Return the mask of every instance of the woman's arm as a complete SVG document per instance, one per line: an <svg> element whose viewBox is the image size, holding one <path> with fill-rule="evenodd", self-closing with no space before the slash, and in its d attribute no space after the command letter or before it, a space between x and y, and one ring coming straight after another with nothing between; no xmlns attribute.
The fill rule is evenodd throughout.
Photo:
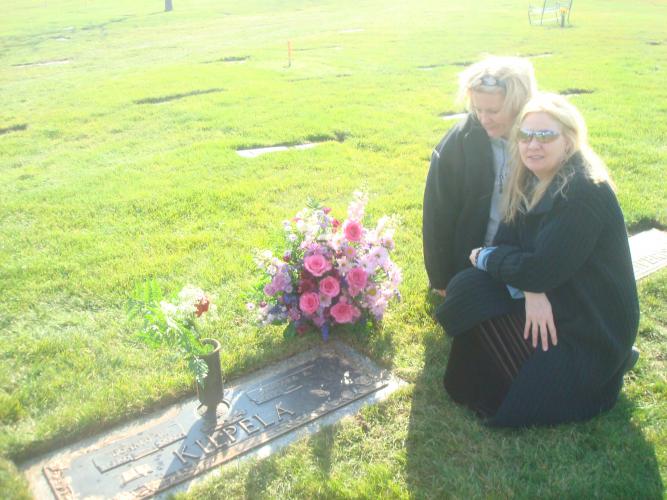
<svg viewBox="0 0 667 500"><path fill-rule="evenodd" d="M534 242L534 250L528 251L517 246L499 245L486 259L486 270L494 277L507 284L528 292L545 292L555 288L572 277L592 254L604 225L605 214L611 209L603 198L598 185L591 189L583 189L576 193L568 193L568 199L561 202L545 215Z"/></svg>
<svg viewBox="0 0 667 500"><path fill-rule="evenodd" d="M454 275L454 246L456 222L461 212L461 187L460 170L463 165L459 165L463 160L459 142L457 138L458 129L454 129L445 137L443 145L436 148L433 152L424 194L423 211L423 248L425 265L431 286L435 289L444 291L449 280Z"/></svg>
<svg viewBox="0 0 667 500"><path fill-rule="evenodd" d="M542 350L547 351L549 346L549 339L553 346L557 345L557 334L551 304L545 293L540 293L522 292L509 285L506 285L513 298L525 297L525 311L526 319L524 329L524 338L527 339L532 335L532 345L536 349L539 338ZM497 247L486 247L482 248L473 249L469 257L472 265L481 270L486 271L486 261L488 257Z"/></svg>

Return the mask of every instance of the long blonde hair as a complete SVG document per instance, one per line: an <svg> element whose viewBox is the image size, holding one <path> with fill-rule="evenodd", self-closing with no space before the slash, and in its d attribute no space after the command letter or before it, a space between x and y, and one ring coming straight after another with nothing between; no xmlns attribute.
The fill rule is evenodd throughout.
<svg viewBox="0 0 667 500"><path fill-rule="evenodd" d="M468 67L459 74L459 86L458 101L463 102L467 110L471 112L471 92L476 91L487 93L500 93L504 94L503 110L507 110L513 116L517 114L523 106L537 90L537 85L532 64L528 59L517 57L508 57L490 56ZM484 85L482 81L483 77L494 77L501 85Z"/></svg>
<svg viewBox="0 0 667 500"><path fill-rule="evenodd" d="M556 192L562 194L567 184L575 172L569 161L577 152L581 155L584 174L594 183L608 182L613 189L613 184L606 166L599 156L589 146L587 129L584 118L574 105L561 95L547 93L539 93L529 100L520 112L510 135L511 172L503 199L504 221L511 222L520 214L524 214L532 209L542 198L552 182L556 182ZM564 160L552 177L540 180L524 165L519 154L518 133L522 122L529 113L546 113L561 125L561 132L567 144Z"/></svg>

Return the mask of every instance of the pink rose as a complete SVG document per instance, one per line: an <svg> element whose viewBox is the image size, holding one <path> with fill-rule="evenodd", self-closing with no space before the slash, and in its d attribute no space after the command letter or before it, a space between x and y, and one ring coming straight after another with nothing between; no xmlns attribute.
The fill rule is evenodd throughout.
<svg viewBox="0 0 667 500"><path fill-rule="evenodd" d="M351 288L362 289L366 286L367 282L367 274L365 270L361 268L353 268L348 272L347 276L347 280Z"/></svg>
<svg viewBox="0 0 667 500"><path fill-rule="evenodd" d="M360 316L360 311L355 306L341 300L330 309L331 316L334 318L337 323L354 323Z"/></svg>
<svg viewBox="0 0 667 500"><path fill-rule="evenodd" d="M352 241L360 241L362 236L362 232L363 228L359 222L350 220L347 220L344 225L344 233L347 240Z"/></svg>
<svg viewBox="0 0 667 500"><path fill-rule="evenodd" d="M331 269L331 263L323 256L319 254L315 254L309 256L304 259L304 265L307 270L313 275L318 277L323 275L323 274Z"/></svg>
<svg viewBox="0 0 667 500"><path fill-rule="evenodd" d="M319 299L318 294L313 292L309 292L302 295L299 301L299 306L302 311L307 314L313 314L318 308L320 303Z"/></svg>
<svg viewBox="0 0 667 500"><path fill-rule="evenodd" d="M319 285L319 289L322 294L328 297L332 298L337 296L340 292L340 285L338 280L332 276L328 276L321 281Z"/></svg>

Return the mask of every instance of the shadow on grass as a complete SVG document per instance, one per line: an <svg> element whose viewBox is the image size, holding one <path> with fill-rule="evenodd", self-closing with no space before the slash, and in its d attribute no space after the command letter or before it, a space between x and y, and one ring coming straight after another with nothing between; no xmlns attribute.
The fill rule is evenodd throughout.
<svg viewBox="0 0 667 500"><path fill-rule="evenodd" d="M4 128L0 128L0 135L3 135L11 132L24 131L27 129L28 125L24 123L23 124L19 124Z"/></svg>
<svg viewBox="0 0 667 500"><path fill-rule="evenodd" d="M156 104L182 99L187 97L221 92L225 90L221 88L209 88L211 89L195 90L190 92L184 93L174 94L157 97L152 97L136 100L134 104Z"/></svg>
<svg viewBox="0 0 667 500"><path fill-rule="evenodd" d="M641 429L633 420L636 415L636 405L623 394L616 406L609 412L584 423L520 430L502 430L486 428L472 413L451 401L444 390L442 381L451 342L439 326L435 325L424 341L424 368L414 387L406 446L407 450L406 477L411 496L418 498L454 497L458 498L511 497L540 498L662 498L663 486L654 447L646 441ZM425 301L428 313L432 317L438 300L430 297Z"/></svg>
<svg viewBox="0 0 667 500"><path fill-rule="evenodd" d="M652 229L666 230L667 227L655 218L649 217L642 217L635 222L628 225L628 232L630 235L634 235L638 233Z"/></svg>

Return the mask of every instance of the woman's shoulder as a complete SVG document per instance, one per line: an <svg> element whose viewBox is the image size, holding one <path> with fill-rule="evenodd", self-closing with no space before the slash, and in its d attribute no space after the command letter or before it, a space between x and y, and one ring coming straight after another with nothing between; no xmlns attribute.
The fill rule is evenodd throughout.
<svg viewBox="0 0 667 500"><path fill-rule="evenodd" d="M461 147L464 141L469 140L474 140L479 141L483 140L487 136L483 133L483 129L475 117L471 113L467 113L465 117L455 124L443 137L434 149L434 153L440 155L445 151L457 147Z"/></svg>
<svg viewBox="0 0 667 500"><path fill-rule="evenodd" d="M610 184L605 180L594 179L590 174L584 163L585 161L578 153L569 161L565 168L569 170L565 175L567 180L562 190L565 199L572 197L594 197L611 198L615 199L614 191Z"/></svg>
<svg viewBox="0 0 667 500"><path fill-rule="evenodd" d="M614 191L608 181L592 179L585 168L575 168L563 189L557 199L556 203L564 205L573 205L578 209L596 213L599 220L606 220L611 213L615 213L620 210L619 204Z"/></svg>

